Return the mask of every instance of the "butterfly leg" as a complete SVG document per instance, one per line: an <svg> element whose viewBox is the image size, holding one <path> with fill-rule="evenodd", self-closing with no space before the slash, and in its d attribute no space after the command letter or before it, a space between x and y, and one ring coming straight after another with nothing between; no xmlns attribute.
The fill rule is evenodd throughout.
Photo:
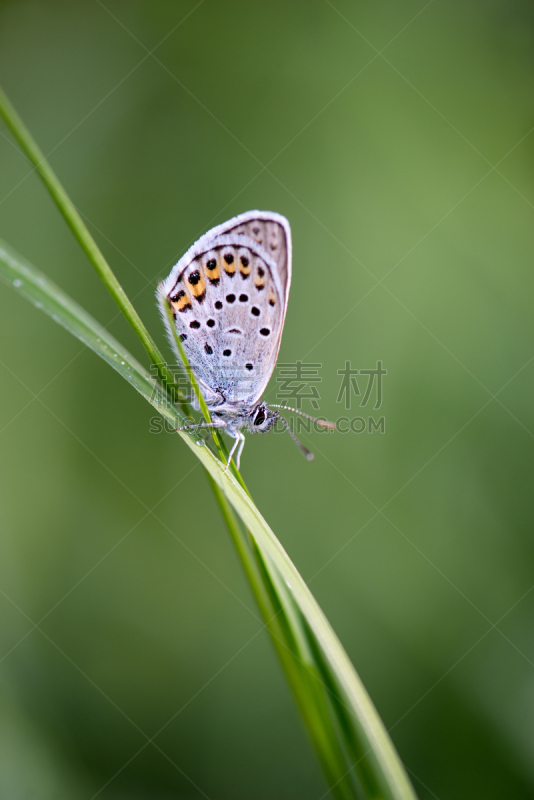
<svg viewBox="0 0 534 800"><path fill-rule="evenodd" d="M240 437L240 443L238 448L236 460L236 465L238 471L240 468L240 460L242 452L244 447L245 441L245 437L241 432Z"/></svg>
<svg viewBox="0 0 534 800"><path fill-rule="evenodd" d="M230 451L227 463L225 468L225 472L228 471L233 455L237 448L238 448L237 456L235 461L237 469L239 470L240 460L241 453L244 445L245 439L244 435L241 432L237 431L235 433L235 442L232 447Z"/></svg>

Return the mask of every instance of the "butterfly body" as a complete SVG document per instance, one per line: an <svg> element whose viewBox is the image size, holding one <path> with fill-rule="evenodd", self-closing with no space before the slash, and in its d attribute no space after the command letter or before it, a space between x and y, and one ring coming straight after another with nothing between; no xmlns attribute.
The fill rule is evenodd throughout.
<svg viewBox="0 0 534 800"><path fill-rule="evenodd" d="M215 427L222 428L237 441L232 451L239 445L237 462L244 442L243 430L253 433L266 432L275 425L279 415L260 401L273 371L280 346L291 281L291 230L286 218L273 212L248 211L207 232L185 253L158 288L160 305L171 343L179 356L175 336L179 337L188 360L195 373ZM171 308L174 330L170 329L166 306Z"/></svg>

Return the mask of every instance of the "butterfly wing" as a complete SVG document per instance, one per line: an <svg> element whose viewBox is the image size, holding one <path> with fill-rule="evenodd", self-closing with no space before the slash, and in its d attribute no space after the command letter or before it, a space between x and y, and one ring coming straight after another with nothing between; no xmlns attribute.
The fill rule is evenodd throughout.
<svg viewBox="0 0 534 800"><path fill-rule="evenodd" d="M220 231L219 235L226 233L234 233L247 235L263 248L274 259L283 289L286 308L291 280L292 255L291 250L291 233L288 220L281 215L271 212L249 211L234 218L215 229Z"/></svg>
<svg viewBox="0 0 534 800"><path fill-rule="evenodd" d="M160 299L170 301L175 326L189 361L199 379L208 404L226 401L247 408L259 400L273 371L279 348L287 304L291 274L291 237L288 221L279 215L254 211L238 216L208 232L183 256L159 288Z"/></svg>

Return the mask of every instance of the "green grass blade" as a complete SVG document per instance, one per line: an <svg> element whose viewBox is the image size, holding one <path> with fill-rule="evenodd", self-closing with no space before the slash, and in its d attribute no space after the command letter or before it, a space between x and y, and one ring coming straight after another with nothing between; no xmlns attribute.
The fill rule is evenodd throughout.
<svg viewBox="0 0 534 800"><path fill-rule="evenodd" d="M350 773L350 764L341 748L331 715L324 700L324 686L316 678L314 666L309 657L310 651L302 636L304 629L293 625L288 617L289 605L280 599L284 594L278 574L268 570L255 541L238 521L232 508L219 487L215 485L214 490L221 493L221 507L254 594L307 730L332 790L332 796L341 800L351 800L357 795Z"/></svg>
<svg viewBox="0 0 534 800"><path fill-rule="evenodd" d="M415 795L391 740L345 651L300 574L245 490L207 446L197 433L193 431L179 434L203 464L216 488L216 494L224 501L221 507L231 530L239 543L250 580L311 736L318 750L331 786L335 783L332 795L341 798L357 797L349 785L347 772L353 766L368 797L390 800L414 800ZM0 241L0 277L97 353L136 388L175 428L188 422L162 388L155 386L153 378L112 336L75 302L7 245ZM332 703L341 738L339 744L335 738L325 698ZM254 539L249 544L238 528L235 513Z"/></svg>

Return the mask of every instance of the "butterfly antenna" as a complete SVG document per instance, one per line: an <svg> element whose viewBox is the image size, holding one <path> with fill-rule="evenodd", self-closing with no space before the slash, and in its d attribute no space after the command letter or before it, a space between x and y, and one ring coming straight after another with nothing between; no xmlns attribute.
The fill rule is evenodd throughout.
<svg viewBox="0 0 534 800"><path fill-rule="evenodd" d="M335 423L313 417L299 410L294 408L281 405L275 405L269 404L269 408L277 408L291 411L300 415L326 428L331 429L335 429L336 427ZM279 418L283 419L282 417Z"/></svg>
<svg viewBox="0 0 534 800"><path fill-rule="evenodd" d="M314 461L314 454L305 447L296 436L291 429L284 417L277 412L275 412L276 416L282 423L284 427L289 434L292 439L299 448L305 457L309 461Z"/></svg>

